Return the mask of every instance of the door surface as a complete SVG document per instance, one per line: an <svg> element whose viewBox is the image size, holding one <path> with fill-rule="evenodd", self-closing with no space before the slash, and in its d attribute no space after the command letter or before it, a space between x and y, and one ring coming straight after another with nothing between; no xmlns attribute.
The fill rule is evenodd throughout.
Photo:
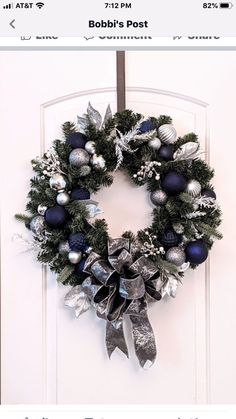
<svg viewBox="0 0 236 419"><path fill-rule="evenodd" d="M12 239L17 232L30 240L30 235L13 218L15 212L23 212L31 174L30 159L47 148L53 139L61 137L61 123L69 120L76 121L76 116L85 113L88 101L103 113L108 103L116 112L116 65L114 52L1 52L1 114L2 124L1 155L2 259L2 403L134 403L235 403L236 370L234 358L236 350L234 297L236 290L234 274L234 245L236 236L234 180L235 176L235 135L236 53L225 52L128 52L126 58L127 107L148 115L168 114L172 117L179 135L194 131L198 134L205 157L215 169L214 185L224 214L222 229L224 240L215 245L208 262L193 272L187 273L175 299L160 302L150 309L150 319L155 333L158 349L157 363L148 371L140 370L129 337L130 361L126 360L118 351L109 362L104 345L105 323L95 317L91 310L76 321L73 312L64 308L63 299L68 289L57 284L54 276L36 262L34 253L26 252L23 244ZM130 185L123 173L118 173L111 188L100 191L96 196L105 217L109 223L110 233L115 238L127 228L134 230L149 224L151 208L147 191Z"/></svg>

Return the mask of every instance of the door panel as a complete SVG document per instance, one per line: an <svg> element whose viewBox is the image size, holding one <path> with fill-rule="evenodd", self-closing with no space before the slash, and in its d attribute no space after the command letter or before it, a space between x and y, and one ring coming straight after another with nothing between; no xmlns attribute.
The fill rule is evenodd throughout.
<svg viewBox="0 0 236 419"><path fill-rule="evenodd" d="M28 161L60 136L60 125L68 119L76 121L76 114L83 114L89 101L103 113L108 102L114 112L116 108L115 77L115 56L113 52L29 53L1 53L1 71L5 84L0 88L6 104L2 110L4 118L3 136L14 149L12 160L13 170L9 172L9 161L2 161L3 172L8 174L8 182L3 187L2 214L2 303L3 324L2 333L3 403L149 403L203 403L210 401L217 403L232 402L234 397L235 377L232 367L236 344L231 332L236 322L233 313L233 295L236 288L233 278L233 241L235 237L235 225L233 213L235 202L230 185L226 186L226 179L233 179L233 151L222 160L222 150L226 137L230 150L234 150L234 135L232 98L236 92L236 83L230 84L236 69L236 57L231 54L220 55L200 52L192 53L128 52L126 61L127 86L127 107L148 115L168 114L172 116L179 135L194 131L198 133L205 156L216 169L215 187L224 212L224 242L217 243L207 264L187 274L175 300L161 302L150 308L150 317L156 337L158 349L157 363L148 371L140 370L132 347L129 324L125 326L130 352L129 362L117 351L109 362L104 346L105 324L90 311L76 321L72 311L64 308L63 300L68 289L57 285L54 275L37 265L31 253L21 254L22 245L10 240L16 231L26 235L24 228L13 220L13 214L23 208L31 172ZM151 207L147 191L130 185L121 173L115 177L115 187L102 190L95 196L109 224L112 236L118 235L127 228L123 220L127 218L132 229L149 224ZM229 343L226 350L222 344L222 338ZM9 195L9 188L14 191L14 196ZM221 381L229 382L227 388ZM135 217L129 218L134 210Z"/></svg>

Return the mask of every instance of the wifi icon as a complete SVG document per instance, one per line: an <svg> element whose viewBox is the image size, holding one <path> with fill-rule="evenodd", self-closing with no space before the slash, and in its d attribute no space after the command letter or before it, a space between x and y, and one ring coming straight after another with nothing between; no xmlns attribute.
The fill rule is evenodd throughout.
<svg viewBox="0 0 236 419"><path fill-rule="evenodd" d="M40 9L44 6L44 3L40 2L39 2L35 4L37 5L36 6Z"/></svg>

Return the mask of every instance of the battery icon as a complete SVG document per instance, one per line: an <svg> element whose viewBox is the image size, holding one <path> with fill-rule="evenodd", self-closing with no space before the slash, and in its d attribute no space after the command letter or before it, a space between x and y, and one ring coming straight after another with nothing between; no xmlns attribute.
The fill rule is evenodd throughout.
<svg viewBox="0 0 236 419"><path fill-rule="evenodd" d="M230 2L226 3L225 1L224 3L220 3L220 8L225 9L229 9L233 7L233 4Z"/></svg>

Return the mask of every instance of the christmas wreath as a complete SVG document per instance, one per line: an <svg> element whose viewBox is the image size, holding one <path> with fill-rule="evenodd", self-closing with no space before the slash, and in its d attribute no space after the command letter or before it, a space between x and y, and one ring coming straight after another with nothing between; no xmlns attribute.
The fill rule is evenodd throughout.
<svg viewBox="0 0 236 419"><path fill-rule="evenodd" d="M17 219L23 221L33 234L33 245L38 251L37 259L57 274L58 282L73 286L65 298L65 305L74 308L77 318L92 306L99 318L106 320L106 344L109 356L117 347L128 356L128 351L123 331L123 321L126 315L130 317L135 351L142 367L155 361L156 347L154 335L147 313L149 303L158 301L167 296L174 297L187 268L195 268L206 260L214 239L222 236L217 230L221 220L221 214L211 182L213 171L200 157L200 146L196 135L192 132L179 139L170 117L164 116L145 118L141 115L128 110L112 115L109 105L103 120L98 111L89 104L86 115L78 118L77 124L66 122L63 126L64 140L55 140L51 148L42 156L31 161L35 175L31 180L31 188L28 196L27 215L17 214ZM105 186L110 186L113 181L112 173L118 170L125 170L135 185L146 185L153 205L152 225L134 235L131 231L127 231L119 238L109 238L106 220L92 220L100 212L97 202L90 199L90 195Z"/></svg>

